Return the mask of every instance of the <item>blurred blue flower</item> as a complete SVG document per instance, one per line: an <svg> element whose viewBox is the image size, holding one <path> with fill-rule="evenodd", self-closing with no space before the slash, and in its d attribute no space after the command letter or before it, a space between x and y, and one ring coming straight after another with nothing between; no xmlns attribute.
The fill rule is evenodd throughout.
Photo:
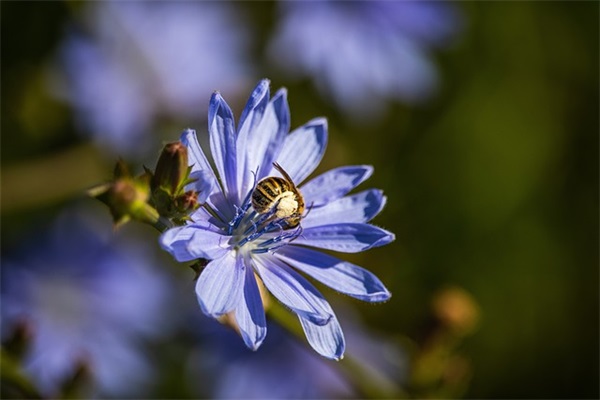
<svg viewBox="0 0 600 400"><path fill-rule="evenodd" d="M76 111L76 118L81 130L109 149L119 153L138 154L152 148L152 125L159 116L191 117L207 108L206 99L217 86L233 93L246 87L251 68L248 61L249 30L234 12L230 4L214 2L136 2L104 1L88 3L80 25L70 29L59 50L52 87L55 94L68 100Z"/></svg>
<svg viewBox="0 0 600 400"><path fill-rule="evenodd" d="M351 377L337 364L318 356L309 350L287 331L277 324L269 323L269 335L259 352L252 352L243 346L233 331L218 323L207 321L198 326L202 345L192 352L187 364L189 381L196 385L195 392L211 398L305 399L338 398L352 398L363 395L355 380L363 379L378 387L380 393L398 394L398 387L406 380L408 369L408 358L406 353L390 339L369 330L352 313L342 312L347 323L344 329L349 345L347 353L362 369L363 374ZM199 375L205 379L198 380Z"/></svg>
<svg viewBox="0 0 600 400"><path fill-rule="evenodd" d="M310 351L295 338L277 324L269 323L269 336L259 352L250 351L241 342L234 331L216 322L203 321L202 345L192 352L187 364L188 376L195 392L211 398L254 399L347 398L353 394L352 388L335 364Z"/></svg>
<svg viewBox="0 0 600 400"><path fill-rule="evenodd" d="M370 176L374 169L369 166L350 166L337 168L314 178L299 187L309 211L304 213L299 226L291 226L279 207L285 199L288 208L297 202L281 196L267 212L259 214L251 206L251 195L258 180L279 174L272 163L279 163L295 184L300 184L315 170L324 153L327 140L327 127L325 118L315 118L288 135L290 118L285 89L281 89L270 99L268 80L263 80L255 88L243 112L236 130L232 111L218 92L212 96L209 109L209 125L210 145L217 173L213 171L192 129L183 133L181 140L189 148L189 163L194 171L203 171L209 185L214 188L205 205L192 215L192 223L166 231L161 238L161 245L181 262L204 258L210 261L197 281L196 290L201 308L205 314L216 318L232 311L246 346L256 350L266 336L265 315L255 275L277 299L297 314L309 342L314 349L325 357L337 359L342 357L345 345L341 328L329 304L311 283L299 274L299 270L340 292L365 301L378 302L388 300L391 295L378 278L367 270L309 247L352 253L387 244L395 238L392 233L368 223L384 206L386 199L380 190L371 189L349 196L345 195Z"/></svg>
<svg viewBox="0 0 600 400"><path fill-rule="evenodd" d="M297 1L293 2L281 1L279 24L268 49L269 58L287 74L298 77L311 77L323 96L333 101L351 117L361 118L374 116L381 111L387 100L398 100L410 103L418 102L428 98L436 88L437 76L435 68L429 57L430 49L446 45L459 29L460 19L456 9L450 3L419 1Z"/></svg>
<svg viewBox="0 0 600 400"><path fill-rule="evenodd" d="M46 396L55 396L61 384L73 374L79 364L89 367L98 394L122 396L143 394L153 380L153 369L143 351L143 340L158 338L169 324L165 318L169 289L167 277L159 273L151 251L146 245L129 237L115 237L110 223L103 224L89 213L70 211L60 217L49 231L35 233L20 252L3 260L1 286L2 336L6 339L19 324L24 323L32 330L32 336L24 360L24 367Z"/></svg>

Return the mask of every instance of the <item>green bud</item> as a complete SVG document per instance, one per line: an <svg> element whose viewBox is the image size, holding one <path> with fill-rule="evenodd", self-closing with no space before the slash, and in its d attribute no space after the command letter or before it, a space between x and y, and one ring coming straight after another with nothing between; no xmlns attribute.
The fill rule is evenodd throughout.
<svg viewBox="0 0 600 400"><path fill-rule="evenodd" d="M193 181L189 176L192 169L188 166L188 158L187 147L181 142L175 142L165 145L157 163L154 174L146 168L146 174L150 176L151 188L151 203L162 217L173 220L176 224L182 224L189 218L189 214L198 208L198 194L194 191L184 192L186 185Z"/></svg>
<svg viewBox="0 0 600 400"><path fill-rule="evenodd" d="M171 197L174 197L180 194L186 184L189 174L187 148L181 141L166 144L163 149L157 163L155 171L151 181L152 192L161 190Z"/></svg>
<svg viewBox="0 0 600 400"><path fill-rule="evenodd" d="M89 190L87 193L93 197L97 198L108 206L115 222L115 227L119 227L132 219L151 224L156 226L159 222L159 215L155 208L148 203L150 196L150 176L147 172L139 177L132 177L127 170L123 162L119 161L115 169L115 179L111 182L99 185Z"/></svg>
<svg viewBox="0 0 600 400"><path fill-rule="evenodd" d="M198 194L195 190L191 190L176 198L175 201L175 206L179 212L183 212L187 214L195 210L199 207L198 198Z"/></svg>

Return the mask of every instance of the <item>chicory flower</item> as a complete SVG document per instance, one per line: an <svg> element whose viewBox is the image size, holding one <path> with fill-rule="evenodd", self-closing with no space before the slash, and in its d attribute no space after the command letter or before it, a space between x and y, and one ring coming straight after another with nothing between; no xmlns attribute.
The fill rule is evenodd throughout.
<svg viewBox="0 0 600 400"><path fill-rule="evenodd" d="M167 303L172 294L168 276L160 271L148 243L131 237L114 238L110 224L88 212L77 209L61 214L50 230L38 229L29 237L24 247L6 258L2 269L0 298L3 341L23 322L31 331L31 339L23 358L23 368L45 397L57 397L64 381L73 375L80 364L89 368L93 384L89 396L135 397L146 394L156 377L156 372L141 343L162 337L165 332Z"/></svg>
<svg viewBox="0 0 600 400"><path fill-rule="evenodd" d="M388 244L395 239L393 234L368 222L381 211L387 200L380 190L371 189L350 195L346 195L373 173L373 167L362 165L336 168L305 182L306 178L314 171L324 154L327 141L327 124L324 118L316 118L288 134L290 118L285 89L281 89L270 99L269 80L263 80L256 86L247 103L236 129L232 111L219 93L214 93L210 101L208 124L212 157L216 168L215 172L198 142L195 131L188 129L182 134L181 141L188 146L189 161L193 172L205 180L196 184L214 188L207 197L204 206L194 213L187 225L167 230L160 238L161 246L181 262L202 258L210 261L197 280L196 292L202 310L206 315L216 318L232 312L245 344L252 349L257 349L264 340L267 329L263 304L259 291L259 281L275 297L297 315L310 345L320 354L331 359L340 359L343 355L345 343L341 327L330 305L319 292L299 271L340 292L367 302L387 301L391 294L377 277L363 268L317 250L322 249L348 253L353 253ZM260 214L252 206L252 192L263 178L275 176L282 178L281 170L285 171L303 197L306 208L297 227L282 213L282 202L293 208L295 200L285 196L277 197L269 211Z"/></svg>
<svg viewBox="0 0 600 400"><path fill-rule="evenodd" d="M50 88L53 94L68 101L73 107L78 128L107 150L120 154L139 155L152 148L156 143L151 134L154 124L162 118L191 118L201 110L206 110L206 99L217 85L228 90L247 87L252 68L249 56L250 35L248 25L230 4L223 2L140 2L103 1L82 4L81 18L67 30L67 34L59 47Z"/></svg>
<svg viewBox="0 0 600 400"><path fill-rule="evenodd" d="M268 47L269 59L286 74L299 78L311 78L319 92L351 117L362 119L373 117L385 109L386 101L397 100L411 105L428 99L436 90L439 78L431 54L435 49L446 46L460 32L461 18L457 8L449 2L403 1L368 1L278 2L280 13L276 30Z"/></svg>

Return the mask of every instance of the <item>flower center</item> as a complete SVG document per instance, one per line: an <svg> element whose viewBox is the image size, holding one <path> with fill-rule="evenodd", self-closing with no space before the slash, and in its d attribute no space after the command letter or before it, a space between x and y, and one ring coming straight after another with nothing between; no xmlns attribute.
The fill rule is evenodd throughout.
<svg viewBox="0 0 600 400"><path fill-rule="evenodd" d="M303 228L299 225L293 229L289 229L288 216L299 208L293 192L284 192L264 213L258 213L252 208L251 201L252 189L242 204L237 210L236 215L228 225L228 232L232 237L231 243L237 250L248 251L252 253L261 253L272 252L288 244L301 234Z"/></svg>

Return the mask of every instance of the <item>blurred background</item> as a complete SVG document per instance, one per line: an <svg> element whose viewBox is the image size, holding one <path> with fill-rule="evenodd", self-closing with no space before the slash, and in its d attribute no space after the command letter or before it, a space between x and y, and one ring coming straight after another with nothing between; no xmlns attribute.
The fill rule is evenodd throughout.
<svg viewBox="0 0 600 400"><path fill-rule="evenodd" d="M599 386L598 238L599 6L596 2L55 2L3 2L1 6L1 71L2 397L216 397L597 398ZM389 198L386 208L373 222L397 234L394 244L346 258L375 272L393 293L391 301L373 307L324 289L323 293L338 312L348 340L348 359L337 363L318 358L306 344L273 325L260 351L248 352L233 332L202 316L193 291L193 272L161 252L153 228L132 223L113 233L109 211L83 191L110 178L118 156L142 170L142 165L153 167L163 143L176 140L188 126L205 136L208 99L218 89L239 117L251 89L262 77L271 79L272 90L287 86L293 129L317 116L328 117L330 146L316 174L341 165L372 164L376 174L360 188L381 187ZM368 372L373 387L355 381L356 369Z"/></svg>

